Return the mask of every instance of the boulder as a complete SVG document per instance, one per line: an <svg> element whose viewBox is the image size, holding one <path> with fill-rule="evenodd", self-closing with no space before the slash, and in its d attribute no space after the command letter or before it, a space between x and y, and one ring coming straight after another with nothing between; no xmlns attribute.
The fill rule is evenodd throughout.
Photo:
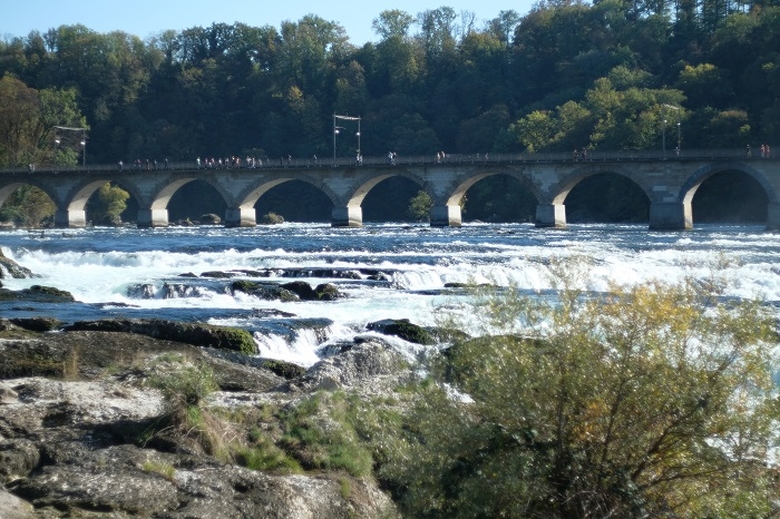
<svg viewBox="0 0 780 519"><path fill-rule="evenodd" d="M19 279L33 277L33 273L28 269L20 265L13 260L4 256L1 249L0 252L0 279L8 276Z"/></svg>
<svg viewBox="0 0 780 519"><path fill-rule="evenodd" d="M9 301L21 301L51 303L66 303L75 302L75 298L68 292L52 287L38 285L34 285L29 288L17 291L8 290L4 288L0 288L0 300Z"/></svg>
<svg viewBox="0 0 780 519"><path fill-rule="evenodd" d="M52 317L42 317L21 318L16 318L10 319L11 323L24 329L37 332L46 332L55 330L62 326L63 323L57 319Z"/></svg>
<svg viewBox="0 0 780 519"><path fill-rule="evenodd" d="M313 289L310 284L303 281L292 281L281 285L281 288L288 290L296 294L301 300L316 301L328 301L337 299L343 297L343 295L334 284L328 283L319 284Z"/></svg>
<svg viewBox="0 0 780 519"><path fill-rule="evenodd" d="M276 284L264 283L258 283L244 280L233 282L230 287L232 293L241 292L257 297L264 300L279 300L283 302L289 302L301 300L299 296L290 290Z"/></svg>
<svg viewBox="0 0 780 519"><path fill-rule="evenodd" d="M304 375L291 381L288 387L292 390L340 390L360 388L361 392L382 393L398 384L398 379L409 376L408 364L402 354L393 349L390 345L380 340L373 339L359 342L348 348L343 348L339 354L330 356L318 362L308 369Z"/></svg>
<svg viewBox="0 0 780 519"><path fill-rule="evenodd" d="M212 213L208 213L200 216L199 221L201 225L218 225L222 223L222 219L217 215Z"/></svg>
<svg viewBox="0 0 780 519"><path fill-rule="evenodd" d="M0 487L0 511L2 511L2 519L36 519L37 515L34 514L34 510L32 505L9 493Z"/></svg>
<svg viewBox="0 0 780 519"><path fill-rule="evenodd" d="M387 319L366 324L366 329L387 335L393 335L409 342L425 345L431 345L437 343L434 337L429 331L422 327L412 323L407 319Z"/></svg>
<svg viewBox="0 0 780 519"><path fill-rule="evenodd" d="M81 331L86 330L99 331L123 332L147 335L154 338L179 342L197 346L201 346L239 351L248 354L253 354L257 352L257 347L252 336L248 331L237 328L217 326L200 323L191 323L153 319L105 319L93 321L79 321L63 329L70 331Z"/></svg>

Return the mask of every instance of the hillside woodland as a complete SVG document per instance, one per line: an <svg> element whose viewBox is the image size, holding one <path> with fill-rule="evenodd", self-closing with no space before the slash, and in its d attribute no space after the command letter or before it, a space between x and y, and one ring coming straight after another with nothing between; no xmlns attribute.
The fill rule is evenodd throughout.
<svg viewBox="0 0 780 519"><path fill-rule="evenodd" d="M373 21L376 42L353 42L340 23L315 16L256 27L240 22L166 31L145 39L119 31L103 34L82 25L65 25L0 41L0 167L61 164L98 163L255 157L264 159L356 156L358 144L364 156L450 153L559 152L587 149L744 148L750 143L758 156L760 146L780 142L780 6L776 0L758 1L712 0L663 2L600 0L592 2L538 2L527 14L502 10L492 20L477 20L474 14L442 7L413 14L398 10L381 11ZM495 207L470 213L479 218L512 212ZM533 213L522 212L505 216L520 221ZM360 139L356 120L334 118L334 114L360 118ZM489 198L476 189L473 200Z"/></svg>

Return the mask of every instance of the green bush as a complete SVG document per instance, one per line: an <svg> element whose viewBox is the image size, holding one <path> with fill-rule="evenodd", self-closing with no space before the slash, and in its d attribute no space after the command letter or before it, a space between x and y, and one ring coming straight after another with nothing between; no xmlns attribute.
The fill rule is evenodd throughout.
<svg viewBox="0 0 780 519"><path fill-rule="evenodd" d="M778 491L771 449L780 440L778 390L771 378L778 342L770 309L756 301L737 301L720 297L725 284L715 281L688 280L678 284L652 282L638 286L613 286L607 294L596 297L576 289L576 276L563 272L557 298L528 297L517 290L486 291L476 304L474 315L484 317L485 329L500 330L502 334L462 342L447 355L418 390L419 404L407 412L379 475L393 491L409 517L448 518L504 517L508 518L765 517L775 513Z"/></svg>

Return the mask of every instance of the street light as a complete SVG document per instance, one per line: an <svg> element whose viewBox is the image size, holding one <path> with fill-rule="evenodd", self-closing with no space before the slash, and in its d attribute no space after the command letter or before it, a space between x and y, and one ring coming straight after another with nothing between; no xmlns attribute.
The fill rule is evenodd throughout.
<svg viewBox="0 0 780 519"><path fill-rule="evenodd" d="M82 153L82 165L85 166L86 162L86 137L85 128L82 132L82 139L80 143L82 147L83 152Z"/></svg>
<svg viewBox="0 0 780 519"><path fill-rule="evenodd" d="M681 108L663 103L662 105L663 109L662 117L663 116L662 141L662 152L663 158L666 158L666 127L667 123L666 114L666 109L668 108L677 111ZM679 122L678 127L679 129Z"/></svg>
<svg viewBox="0 0 780 519"><path fill-rule="evenodd" d="M681 153L681 124L678 120L677 125L677 155L679 156Z"/></svg>
<svg viewBox="0 0 780 519"><path fill-rule="evenodd" d="M86 132L89 128L81 127L76 127L54 126L55 136L55 143L58 147L62 143L61 136L66 132L81 132L81 140L78 142L82 149L82 164L85 165L86 163L86 145L87 141L86 136ZM67 139L65 142L68 143Z"/></svg>
<svg viewBox="0 0 780 519"><path fill-rule="evenodd" d="M337 125L337 120L350 121L357 121L358 127L356 134L358 147L357 148L358 152L360 151L361 127L361 117L356 117L341 115L333 114L333 155L334 161L336 158L336 145L337 141L336 138L340 131L346 128Z"/></svg>
<svg viewBox="0 0 780 519"><path fill-rule="evenodd" d="M336 157L337 141L337 137L340 132L340 130L344 129L343 127L335 126L334 125L333 136L333 158L335 162Z"/></svg>
<svg viewBox="0 0 780 519"><path fill-rule="evenodd" d="M666 118L663 119L662 140L662 155L664 159L666 156L666 137L665 139L666 131L666 126L667 122Z"/></svg>

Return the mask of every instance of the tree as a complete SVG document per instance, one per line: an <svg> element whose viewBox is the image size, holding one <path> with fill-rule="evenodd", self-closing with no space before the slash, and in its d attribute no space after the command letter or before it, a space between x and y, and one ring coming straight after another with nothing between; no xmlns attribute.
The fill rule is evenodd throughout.
<svg viewBox="0 0 780 519"><path fill-rule="evenodd" d="M74 138L68 142L62 142L55 150L56 131L54 127L58 125L84 127L86 122L77 107L75 89L51 89L37 90L29 87L19 80L6 75L0 81L0 166L20 167L28 164L59 165L75 165L80 146Z"/></svg>
<svg viewBox="0 0 780 519"><path fill-rule="evenodd" d="M90 208L93 213L93 223L101 225L117 225L121 224L121 215L127 207L126 201L129 199L129 193L119 187L107 182L100 187L91 201L92 203Z"/></svg>
<svg viewBox="0 0 780 519"><path fill-rule="evenodd" d="M421 190L410 201L408 211L409 216L418 221L429 221L430 217L430 213L433 203L431 197L425 191Z"/></svg>
<svg viewBox="0 0 780 519"><path fill-rule="evenodd" d="M504 517L508 518L767 517L776 515L777 485L772 453L778 442L778 390L772 379L778 340L769 308L758 301L723 299L726 283L716 275L705 281L691 279L676 283L656 281L630 286L614 285L601 295L583 292L585 265L553 262L552 268L558 275L555 296L527 295L516 289L485 289L468 320L484 324L482 338L463 341L449 349L442 364L419 389L421 405L406 417L404 443L394 443L393 460L379 471L394 489L408 516L436 518Z"/></svg>
<svg viewBox="0 0 780 519"><path fill-rule="evenodd" d="M49 196L39 188L31 185L23 185L17 189L4 200L0 200L0 221L9 221L18 226L27 227L38 227L52 222L56 209L55 204Z"/></svg>
<svg viewBox="0 0 780 519"><path fill-rule="evenodd" d="M410 27L415 23L415 18L407 12L395 9L391 10L385 10L380 13L379 16L372 21L372 28L380 37L383 40L389 39L395 37L402 39L407 38Z"/></svg>

